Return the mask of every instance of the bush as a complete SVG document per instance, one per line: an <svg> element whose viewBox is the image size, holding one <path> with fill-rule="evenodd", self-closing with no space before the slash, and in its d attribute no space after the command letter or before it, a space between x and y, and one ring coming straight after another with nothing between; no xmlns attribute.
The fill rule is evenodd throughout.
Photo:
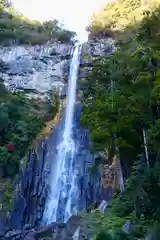
<svg viewBox="0 0 160 240"><path fill-rule="evenodd" d="M71 42L72 40L75 36L75 32L69 31L64 28L57 20L48 21L41 24L40 22L36 21L31 21L22 15L20 15L10 6L6 4L4 4L4 1L1 1L1 6L0 4L1 9L0 18L0 44L7 45L14 44L12 43L21 44L31 44L33 45L38 44L42 44L49 40L53 39L58 40L64 42Z"/></svg>
<svg viewBox="0 0 160 240"><path fill-rule="evenodd" d="M3 96L3 98L1 94L0 101L0 166L4 177L13 177L17 172L19 168L19 164L22 157L25 153L28 147L31 142L36 136L42 127L44 122L41 114L39 110L35 108L31 101L21 94L13 94L6 92ZM6 147L6 143L14 147L13 151L8 151Z"/></svg>
<svg viewBox="0 0 160 240"><path fill-rule="evenodd" d="M160 7L156 8L152 1L146 1L147 10L151 3L150 11L141 11L144 6L142 1L123 0L107 5L103 18L97 18L98 23L94 21L97 27L96 31L108 29L109 28L114 35L115 27L119 27L118 31L124 31L124 36L128 30L128 24L132 23L134 31L132 32L130 40L126 39L126 43L122 42L115 53L98 61L94 61L92 71L86 80L83 95L84 110L81 120L82 124L89 128L95 152L108 152L108 156L113 156L117 154L116 146L118 146L121 163L124 173L129 172L129 178L126 182L124 192L111 202L110 208L103 220L99 218L100 225L109 235L112 228L118 239L118 234L122 227L122 221L129 219L133 220L131 239L144 239L148 232L156 223L160 221L160 204L159 200L160 186L160 120L160 110L159 106L160 86L160 67L160 54L159 50L160 46L160 36L159 32L160 16ZM147 140L148 159L146 158L143 133L145 129ZM138 22L132 20L133 16L137 16ZM90 32L94 34L93 24ZM124 22L124 29L120 24ZM160 3L158 0L154 3ZM98 25L99 22L104 24ZM102 240L104 235L102 233Z"/></svg>

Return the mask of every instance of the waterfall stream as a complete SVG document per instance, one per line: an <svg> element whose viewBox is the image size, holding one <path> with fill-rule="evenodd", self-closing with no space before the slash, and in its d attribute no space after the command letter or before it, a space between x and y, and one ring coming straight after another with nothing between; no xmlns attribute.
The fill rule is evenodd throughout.
<svg viewBox="0 0 160 240"><path fill-rule="evenodd" d="M46 224L60 220L66 222L70 216L77 213L77 208L75 202L76 195L78 197L77 191L78 191L76 183L76 179L77 173L74 162L75 160L75 156L76 148L75 143L72 137L72 129L74 109L75 104L76 100L76 85L77 77L80 61L81 49L81 45L76 45L74 49L70 66L70 72L69 76L67 102L66 107L65 120L63 132L63 136L62 141L57 144L57 160L53 159L53 161L57 162L56 166L57 167L53 166L51 172L51 176L49 184L50 186L49 195L46 204L43 216L43 219Z"/></svg>

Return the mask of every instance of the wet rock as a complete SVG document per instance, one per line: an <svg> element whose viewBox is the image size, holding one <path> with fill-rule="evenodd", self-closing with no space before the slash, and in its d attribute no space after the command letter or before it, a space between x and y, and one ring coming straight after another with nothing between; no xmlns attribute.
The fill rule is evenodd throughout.
<svg viewBox="0 0 160 240"><path fill-rule="evenodd" d="M62 116L62 120L60 125L56 128L46 140L40 141L38 145L37 150L30 150L28 153L26 165L24 172L20 171L18 178L16 180L15 188L15 192L13 210L11 214L11 227L14 229L22 229L24 225L29 224L36 226L41 222L47 201L49 192L49 183L50 179L49 177L53 168L52 164L56 164L57 159L56 156L57 153L56 148L58 142L61 141L62 135L61 133L63 128L64 120L65 122L64 116ZM81 127L80 122L81 108L83 107L79 104L76 104L74 116L74 133L73 137L77 145L77 149L75 159L77 160L74 164L75 170L77 173L76 177L77 195L73 196L72 201L72 208L78 211L85 211L93 203L100 203L102 199L101 200L99 184L100 186L100 180L98 172L95 171L93 175L90 174L90 169L94 162L94 156L90 152L90 142L88 132L89 131ZM65 201L59 201L59 204L57 212L57 220L62 221L64 217Z"/></svg>
<svg viewBox="0 0 160 240"><path fill-rule="evenodd" d="M6 72L9 68L9 67L4 61L0 60L0 72L2 73Z"/></svg>
<svg viewBox="0 0 160 240"><path fill-rule="evenodd" d="M51 172L57 164L57 144L61 141L65 118L64 119L65 114L63 114L61 123L58 126L50 135L47 139L39 143L38 147L36 150L28 152L26 167L22 174L22 170L17 181L16 180L14 209L13 209L11 217L11 224L14 229L22 229L24 225L29 224L36 226L40 224L43 217L50 190L50 177L52 177L55 172ZM75 185L77 189L77 193L72 198L71 209L74 214L78 212L86 211L92 203L100 204L103 199L108 201L110 192L107 192L108 195L102 196L100 186L100 176L97 168L92 175L91 172L91 168L95 162L95 158L90 152L91 142L90 142L88 130L83 128L80 123L82 108L81 104L77 103L75 107L73 125L73 136L76 146L75 160L73 166L74 172L76 172L75 179ZM60 199L57 211L57 221L64 221L64 215L66 204L66 197ZM60 74L62 67L66 66L66 76L68 73L68 60L63 60L65 61L56 64L56 75L52 74L52 78L55 82L55 76L61 78ZM79 226L79 220L77 220L77 225L75 220L72 224L68 223L65 229L69 233L68 237L72 237L74 233ZM45 66L47 61L49 62L59 55L55 56L49 56L53 58L44 58L41 64ZM35 62L39 53L32 59L32 63L35 67L36 71L39 71L39 65L35 66ZM55 236L57 234L64 235L60 230L60 226L56 226L56 233L54 232ZM66 196L68 196L69 188L69 183L65 189ZM70 160L69 156L66 162L69 166ZM97 53L88 53L93 57ZM94 51L98 51L93 43ZM38 80L41 86L41 81L38 77ZM100 47L106 49L104 45ZM80 233L84 231L81 228ZM44 82L44 76L42 76ZM17 186L19 187L17 191Z"/></svg>
<svg viewBox="0 0 160 240"><path fill-rule="evenodd" d="M44 175L43 171L44 167L45 143L45 142L41 142L40 140L38 148L36 152L31 150L28 153L27 161L25 170L19 174L18 179L16 180L14 201L13 210L11 214L11 227L15 229L21 229L24 225L29 224L35 225L36 221L38 221L38 219L42 217L43 210L44 206L44 199L45 192ZM37 159L38 157L38 161L37 163Z"/></svg>
<svg viewBox="0 0 160 240"><path fill-rule="evenodd" d="M51 56L56 56L58 54L55 48L53 48L50 53Z"/></svg>
<svg viewBox="0 0 160 240"><path fill-rule="evenodd" d="M33 230L31 231L25 235L22 239L25 240L36 240L36 232L37 231Z"/></svg>
<svg viewBox="0 0 160 240"><path fill-rule="evenodd" d="M70 61L68 60L66 61L65 62L65 63L63 67L63 77L66 83L67 82L68 82L69 73L70 67Z"/></svg>
<svg viewBox="0 0 160 240"><path fill-rule="evenodd" d="M66 224L61 223L57 224L59 223L54 223L47 226L43 227L42 227L38 230L36 232L36 237L39 238L45 237L52 236L53 232L55 232L58 228L63 229L65 228Z"/></svg>
<svg viewBox="0 0 160 240"><path fill-rule="evenodd" d="M7 225L7 219L5 215L1 213L0 218L0 237L4 236L7 231L9 231L9 229Z"/></svg>
<svg viewBox="0 0 160 240"><path fill-rule="evenodd" d="M132 228L132 224L131 220L127 220L123 226L122 228L123 232L129 235L130 233L131 235Z"/></svg>
<svg viewBox="0 0 160 240"><path fill-rule="evenodd" d="M14 237L19 237L20 236L22 232L19 230L14 230L12 231L8 231L5 235L6 238L11 239L16 238Z"/></svg>
<svg viewBox="0 0 160 240"><path fill-rule="evenodd" d="M98 208L101 213L103 214L104 213L107 206L108 205L106 201L104 199L99 206Z"/></svg>
<svg viewBox="0 0 160 240"><path fill-rule="evenodd" d="M25 224L23 228L23 231L32 229L34 226L31 224Z"/></svg>
<svg viewBox="0 0 160 240"><path fill-rule="evenodd" d="M92 234L89 228L88 229L88 225L84 222L82 217L78 216L73 216L68 220L65 230L65 238L64 236L63 240L74 240L72 239L78 240L76 239L81 240L90 240L92 236Z"/></svg>
<svg viewBox="0 0 160 240"><path fill-rule="evenodd" d="M74 240L79 240L80 231L80 227L78 227L72 237L73 239Z"/></svg>

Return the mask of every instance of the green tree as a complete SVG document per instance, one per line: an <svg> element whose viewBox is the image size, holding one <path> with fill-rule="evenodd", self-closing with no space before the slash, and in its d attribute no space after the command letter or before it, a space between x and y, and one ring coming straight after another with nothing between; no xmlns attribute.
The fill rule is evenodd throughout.
<svg viewBox="0 0 160 240"><path fill-rule="evenodd" d="M94 152L101 152L108 153L107 161L111 164L113 156L118 153L115 146L119 147L120 160L124 170L129 169L130 176L125 185L125 191L113 200L106 216L100 222L106 226L111 222L114 229L116 225L110 218L110 216L117 217L121 219L133 219L134 223L131 235L131 239L143 239L147 233L148 229L153 227L159 220L159 216L160 206L159 202L160 182L160 152L159 148L160 144L160 124L159 120L160 116L159 102L160 90L159 84L160 78L160 73L159 69L160 63L160 37L159 33L160 15L160 7L156 8L160 1L139 1L123 0L115 3L107 4L106 8L94 19L90 26L91 36L105 37L102 33L109 30L111 35L115 37L119 40L119 36L114 33L121 33L124 37L125 41L118 41L118 50L113 54L100 60L93 62L93 67L91 73L85 80L85 85L83 95L83 114L81 120L82 124L89 128ZM145 129L147 138L147 148L149 155L149 168L146 162L143 133L143 129ZM128 39L128 28L131 34ZM122 224L117 228L121 230ZM115 235L117 230L114 230Z"/></svg>

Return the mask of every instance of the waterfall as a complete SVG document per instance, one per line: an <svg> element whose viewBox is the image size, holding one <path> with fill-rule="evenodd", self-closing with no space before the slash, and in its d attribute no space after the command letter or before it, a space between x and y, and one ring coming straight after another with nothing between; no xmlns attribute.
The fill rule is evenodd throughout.
<svg viewBox="0 0 160 240"><path fill-rule="evenodd" d="M118 161L119 174L120 180L119 178L120 187L120 191L123 192L124 190L124 180L122 170L121 163L119 159Z"/></svg>
<svg viewBox="0 0 160 240"><path fill-rule="evenodd" d="M118 163L119 175L119 181L120 191L123 192L124 190L124 179L122 170L121 163L120 159L118 159ZM120 152L119 151L119 150L118 146L115 147L116 151ZM116 135L114 137L116 140Z"/></svg>
<svg viewBox="0 0 160 240"><path fill-rule="evenodd" d="M70 70L68 86L68 91L66 108L64 128L63 131L63 137L60 143L57 144L57 152L56 159L52 159L53 163L51 171L51 175L49 181L49 185L50 187L49 192L45 206L43 217L43 221L47 224L57 221L61 221L66 222L70 216L77 213L77 207L74 200L79 201L76 198L78 189L76 181L77 177L77 173L74 162L75 162L76 145L72 137L72 131L74 108L76 100L76 84L79 66L80 62L81 46L77 44L73 50L72 59L70 65Z"/></svg>

